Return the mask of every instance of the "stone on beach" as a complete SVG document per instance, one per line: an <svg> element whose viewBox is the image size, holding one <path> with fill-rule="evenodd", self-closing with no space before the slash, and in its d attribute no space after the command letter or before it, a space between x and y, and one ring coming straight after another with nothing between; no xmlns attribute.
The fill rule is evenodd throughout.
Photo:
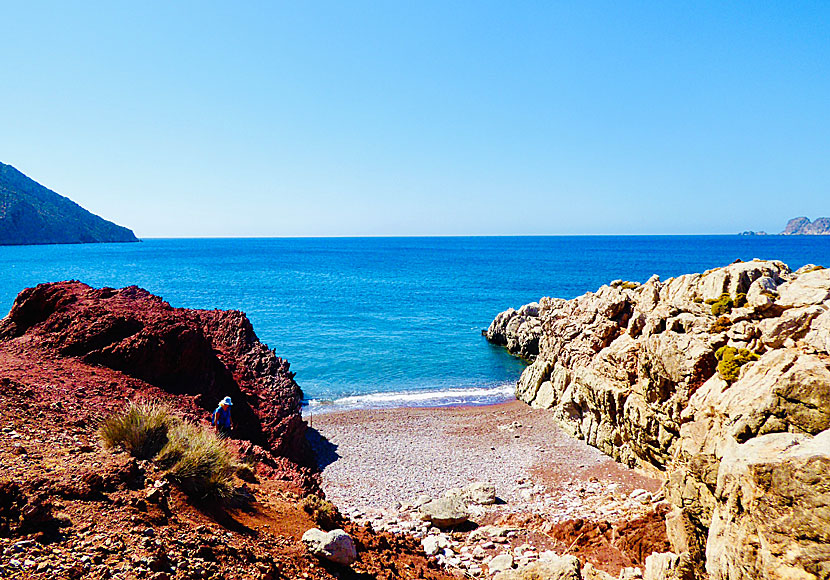
<svg viewBox="0 0 830 580"><path fill-rule="evenodd" d="M561 557L542 560L522 566L515 570L507 569L496 574L492 580L529 580L533 579L544 580L582 580L580 561L574 556L567 555Z"/></svg>
<svg viewBox="0 0 830 580"><path fill-rule="evenodd" d="M312 528L305 532L302 537L302 541L311 553L317 556L341 565L348 566L352 564L357 558L356 548L353 540L346 532L340 529L333 530L329 532L325 532L316 528Z"/></svg>
<svg viewBox="0 0 830 580"><path fill-rule="evenodd" d="M462 524L468 520L470 516L467 506L462 497L458 496L451 496L434 499L420 506L419 510L423 519L430 522L438 528L447 528Z"/></svg>
<svg viewBox="0 0 830 580"><path fill-rule="evenodd" d="M506 553L495 556L487 562L488 569L492 575L493 574L510 569L514 566L514 559L511 553Z"/></svg>
<svg viewBox="0 0 830 580"><path fill-rule="evenodd" d="M465 488L465 494L471 503L482 505L490 505L496 503L496 492L495 487L493 484L486 482L477 482L470 485Z"/></svg>

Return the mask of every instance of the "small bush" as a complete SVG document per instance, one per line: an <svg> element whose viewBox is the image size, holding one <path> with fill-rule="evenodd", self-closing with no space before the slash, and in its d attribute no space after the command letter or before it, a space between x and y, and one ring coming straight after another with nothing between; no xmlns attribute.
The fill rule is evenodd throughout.
<svg viewBox="0 0 830 580"><path fill-rule="evenodd" d="M719 349L716 353L716 357L718 361L717 369L721 378L728 383L732 383L738 378L741 366L751 361L758 360L760 356L746 349L738 349L733 347L725 346Z"/></svg>
<svg viewBox="0 0 830 580"><path fill-rule="evenodd" d="M133 456L145 459L155 458L156 463L167 471L169 478L188 495L201 499L231 500L237 499L233 484L233 476L236 470L236 458L234 453L213 430L187 422L176 416L165 406L130 403L125 411L107 418L98 431L107 447L125 447Z"/></svg>
<svg viewBox="0 0 830 580"><path fill-rule="evenodd" d="M312 494L303 498L302 505L303 508L321 528L328 530L336 528L343 518L335 505L330 502Z"/></svg>
<svg viewBox="0 0 830 580"><path fill-rule="evenodd" d="M747 297L746 293L737 293L735 298L734 305L737 308L744 307L747 303Z"/></svg>
<svg viewBox="0 0 830 580"><path fill-rule="evenodd" d="M99 433L105 445L110 448L122 447L133 456L142 459L148 459L157 454L167 442L167 435L174 418L170 410L165 406L154 404L139 404L131 402L123 413L117 414L106 419L99 429Z"/></svg>
<svg viewBox="0 0 830 580"><path fill-rule="evenodd" d="M711 310L713 315L718 316L730 313L733 307L733 301L728 293L723 293L718 300L711 303Z"/></svg>
<svg viewBox="0 0 830 580"><path fill-rule="evenodd" d="M728 317L722 316L717 319L710 329L710 333L719 333L727 331L732 325L732 321Z"/></svg>
<svg viewBox="0 0 830 580"><path fill-rule="evenodd" d="M171 465L168 471L170 477L186 494L202 499L231 500L234 496L233 477L235 470L235 456L232 450L210 429L180 420L171 431L168 444L159 455L159 463Z"/></svg>
<svg viewBox="0 0 830 580"><path fill-rule="evenodd" d="M819 265L813 265L812 267L808 268L803 272L801 273L807 273L822 270L826 269L824 268L826 267Z"/></svg>

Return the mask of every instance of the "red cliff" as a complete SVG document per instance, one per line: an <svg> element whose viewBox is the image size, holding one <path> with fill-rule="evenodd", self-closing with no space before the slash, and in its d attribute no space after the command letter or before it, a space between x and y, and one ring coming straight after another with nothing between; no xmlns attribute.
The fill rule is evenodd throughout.
<svg viewBox="0 0 830 580"><path fill-rule="evenodd" d="M0 322L0 348L21 356L20 361L42 360L38 369L48 374L48 368L58 361L74 366L72 376L91 378L68 385L73 403L82 395L85 403L73 411L81 421L91 414L97 416L103 408L121 405L126 398L160 398L194 418L207 418L223 396L232 396L236 438L247 440L269 453L308 468L314 465L313 455L305 437L306 425L300 415L302 392L289 369L289 363L259 341L244 312L172 308L167 302L138 287L95 289L78 281L37 285L20 293L7 317ZM126 380L101 381L94 368L112 369ZM52 385L45 394L56 400L67 397L67 392ZM30 370L27 382L33 383Z"/></svg>

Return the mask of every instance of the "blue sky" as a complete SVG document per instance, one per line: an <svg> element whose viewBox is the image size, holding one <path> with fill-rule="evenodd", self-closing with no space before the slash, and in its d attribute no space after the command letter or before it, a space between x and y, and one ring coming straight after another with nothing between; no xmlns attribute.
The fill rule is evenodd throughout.
<svg viewBox="0 0 830 580"><path fill-rule="evenodd" d="M790 216L830 216L830 2L441 2L141 3L3 3L0 43L0 159L103 217L133 228L140 237L244 236L730 233L752 228L778 232Z"/></svg>

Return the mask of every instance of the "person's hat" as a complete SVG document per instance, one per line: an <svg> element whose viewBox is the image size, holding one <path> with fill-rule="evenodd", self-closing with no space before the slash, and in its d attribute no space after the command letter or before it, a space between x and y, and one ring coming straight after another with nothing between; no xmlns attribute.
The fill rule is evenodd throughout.
<svg viewBox="0 0 830 580"><path fill-rule="evenodd" d="M226 396L220 403L220 405L225 404L231 406L232 404L231 398L228 396Z"/></svg>

